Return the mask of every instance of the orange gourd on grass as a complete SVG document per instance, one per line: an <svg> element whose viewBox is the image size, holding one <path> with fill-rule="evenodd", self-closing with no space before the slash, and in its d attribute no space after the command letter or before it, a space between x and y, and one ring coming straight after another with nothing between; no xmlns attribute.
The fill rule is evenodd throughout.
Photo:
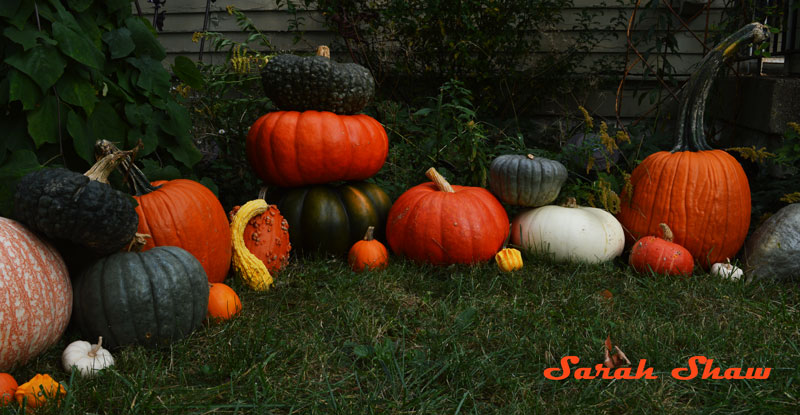
<svg viewBox="0 0 800 415"><path fill-rule="evenodd" d="M15 398L20 406L25 406L30 409L38 408L46 405L53 404L59 405L66 394L66 390L62 384L56 381L49 374L36 374L31 380L21 385L16 389Z"/></svg>
<svg viewBox="0 0 800 415"><path fill-rule="evenodd" d="M734 56L738 47L746 43L764 41L768 33L763 25L751 23L724 40L706 55L697 71L692 74L685 88L678 112L675 145L671 152L661 151L648 156L632 173L630 190L621 193L621 210L617 217L625 229L628 243L656 232L660 223L669 223L674 234L675 242L687 249L703 268L734 256L742 246L748 231L751 213L751 195L747 176L736 159L724 151L712 149L706 142L704 127L705 104L715 75L723 66L724 61Z"/></svg>
<svg viewBox="0 0 800 415"><path fill-rule="evenodd" d="M0 373L0 407L4 406L14 401L15 401L15 392L18 387L16 380L10 374L6 373Z"/></svg>
<svg viewBox="0 0 800 415"><path fill-rule="evenodd" d="M662 223L660 227L663 237L649 236L643 237L634 243L629 256L629 263L638 273L645 273L649 271L663 275L691 275L694 267L694 260L690 252L685 248L673 242L673 235L669 227Z"/></svg>
<svg viewBox="0 0 800 415"><path fill-rule="evenodd" d="M465 186L452 186L432 167L425 175L433 181L415 186L403 193L391 207L388 217L386 231L388 243L394 252L416 261L442 265L456 263L469 264L491 260L502 246L509 232L509 221L506 211L497 199L484 188Z"/></svg>
<svg viewBox="0 0 800 415"><path fill-rule="evenodd" d="M211 283L209 287L208 317L219 320L227 320L239 314L242 308L242 303L237 293L229 286L223 283Z"/></svg>
<svg viewBox="0 0 800 415"><path fill-rule="evenodd" d="M348 252L348 262L352 269L357 272L361 272L365 270L378 270L386 268L388 264L388 252L385 246L379 241L373 239L374 226L369 226L366 232L364 239L355 243Z"/></svg>
<svg viewBox="0 0 800 415"><path fill-rule="evenodd" d="M252 254L263 262L270 274L276 274L288 264L291 247L288 222L282 215L276 205L270 205L263 202L262 207L253 211L241 236L245 246ZM242 206L234 206L228 216L232 224ZM266 193L265 188L260 191L258 200L264 200ZM233 239L238 235L232 235Z"/></svg>

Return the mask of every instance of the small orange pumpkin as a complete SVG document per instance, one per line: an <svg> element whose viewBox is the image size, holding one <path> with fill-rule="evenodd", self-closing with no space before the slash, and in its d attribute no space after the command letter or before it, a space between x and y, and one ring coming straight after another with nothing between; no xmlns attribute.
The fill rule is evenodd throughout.
<svg viewBox="0 0 800 415"><path fill-rule="evenodd" d="M17 401L20 406L25 406L30 409L37 408L53 402L59 405L61 400L66 394L66 390L62 384L55 381L49 374L36 374L31 380L19 386L14 393Z"/></svg>
<svg viewBox="0 0 800 415"><path fill-rule="evenodd" d="M670 228L664 222L658 225L662 232L662 239L655 236L646 236L635 242L630 253L629 263L638 273L644 273L651 269L655 274L667 275L691 275L694 267L694 260L691 254L685 247L673 242L673 234Z"/></svg>
<svg viewBox="0 0 800 415"><path fill-rule="evenodd" d="M15 398L15 392L19 386L16 381L9 373L0 373L0 407L5 406L12 402Z"/></svg>
<svg viewBox="0 0 800 415"><path fill-rule="evenodd" d="M369 225L365 235L364 239L355 243L349 251L348 258L348 262L353 270L360 273L366 269L375 270L385 269L388 264L388 252L386 248L380 241L373 239L374 227Z"/></svg>
<svg viewBox="0 0 800 415"><path fill-rule="evenodd" d="M242 305L239 297L235 291L227 285L223 283L211 283L209 289L208 317L221 320L227 320L238 314L242 310Z"/></svg>

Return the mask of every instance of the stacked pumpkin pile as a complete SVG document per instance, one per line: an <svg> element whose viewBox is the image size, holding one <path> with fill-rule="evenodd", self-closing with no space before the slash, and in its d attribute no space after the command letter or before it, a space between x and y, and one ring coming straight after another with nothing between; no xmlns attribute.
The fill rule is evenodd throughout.
<svg viewBox="0 0 800 415"><path fill-rule="evenodd" d="M381 124L370 116L359 113L373 97L375 82L367 69L357 64L332 62L328 47L321 46L314 57L279 55L269 61L262 73L264 91L280 110L263 115L252 126L247 137L246 149L248 160L256 175L269 185L281 188L276 206L287 222L291 246L301 252L319 251L339 255L344 254L372 228L375 238L383 238L386 216L391 204L390 198L379 186L364 181L377 173L382 167L388 154L388 137Z"/></svg>

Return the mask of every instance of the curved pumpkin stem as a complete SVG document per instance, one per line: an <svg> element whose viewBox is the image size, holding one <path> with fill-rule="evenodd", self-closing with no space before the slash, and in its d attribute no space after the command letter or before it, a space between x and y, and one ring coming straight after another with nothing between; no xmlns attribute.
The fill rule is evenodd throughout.
<svg viewBox="0 0 800 415"><path fill-rule="evenodd" d="M94 180L103 183L108 184L108 177L126 155L121 152L117 153L105 155L92 166L84 175L87 176L90 180Z"/></svg>
<svg viewBox="0 0 800 415"><path fill-rule="evenodd" d="M330 50L328 46L324 45L319 45L316 51L316 56L321 56L330 59Z"/></svg>
<svg viewBox="0 0 800 415"><path fill-rule="evenodd" d="M374 226L369 226L367 229L364 237L363 240L368 241L372 241L374 238Z"/></svg>
<svg viewBox="0 0 800 415"><path fill-rule="evenodd" d="M745 26L726 38L716 46L701 60L699 68L691 75L684 88L684 94L679 104L675 142L671 152L684 151L690 151L692 145L696 151L711 150L706 139L704 129L704 121L706 102L716 75L726 61L734 56L740 46L750 43L761 43L769 37L769 33L766 27L760 23L754 22ZM691 140L691 146L687 139L687 135Z"/></svg>
<svg viewBox="0 0 800 415"><path fill-rule="evenodd" d="M455 193L454 189L447 180L432 167L427 170L425 174L428 178L434 182L437 188L441 191L451 193Z"/></svg>
<svg viewBox="0 0 800 415"><path fill-rule="evenodd" d="M102 336L99 336L98 343L92 346L90 350L87 354L88 356L93 358L96 357L98 351L102 348L102 344L103 338Z"/></svg>

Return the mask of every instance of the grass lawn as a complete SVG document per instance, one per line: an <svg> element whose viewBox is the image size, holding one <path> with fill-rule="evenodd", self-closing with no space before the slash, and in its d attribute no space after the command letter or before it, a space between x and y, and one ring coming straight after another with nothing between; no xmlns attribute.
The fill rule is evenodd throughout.
<svg viewBox="0 0 800 415"><path fill-rule="evenodd" d="M161 414L165 413L358 414L711 413L800 413L800 291L795 283L732 283L702 274L684 279L634 275L621 263L596 266L559 264L527 257L524 269L511 274L501 273L493 263L477 266L429 267L393 258L394 262L383 272L355 274L341 261L318 259L296 260L279 276L273 289L265 293L250 292L236 279L227 280L239 293L244 304L243 314L228 323L204 326L188 338L160 351L132 348L115 352L117 366L90 380L71 376L60 368L60 351L78 336L70 331L56 347L12 373L21 384L38 372L47 372L66 382L71 392L64 406L37 413ZM603 342L609 334L635 365L644 358L658 380L547 380L543 369L557 367L562 356L579 356L581 368L603 362ZM688 358L699 355L714 359L714 367L770 367L772 372L767 380L676 380L670 375L673 368L686 367ZM0 413L16 413L7 407Z"/></svg>

